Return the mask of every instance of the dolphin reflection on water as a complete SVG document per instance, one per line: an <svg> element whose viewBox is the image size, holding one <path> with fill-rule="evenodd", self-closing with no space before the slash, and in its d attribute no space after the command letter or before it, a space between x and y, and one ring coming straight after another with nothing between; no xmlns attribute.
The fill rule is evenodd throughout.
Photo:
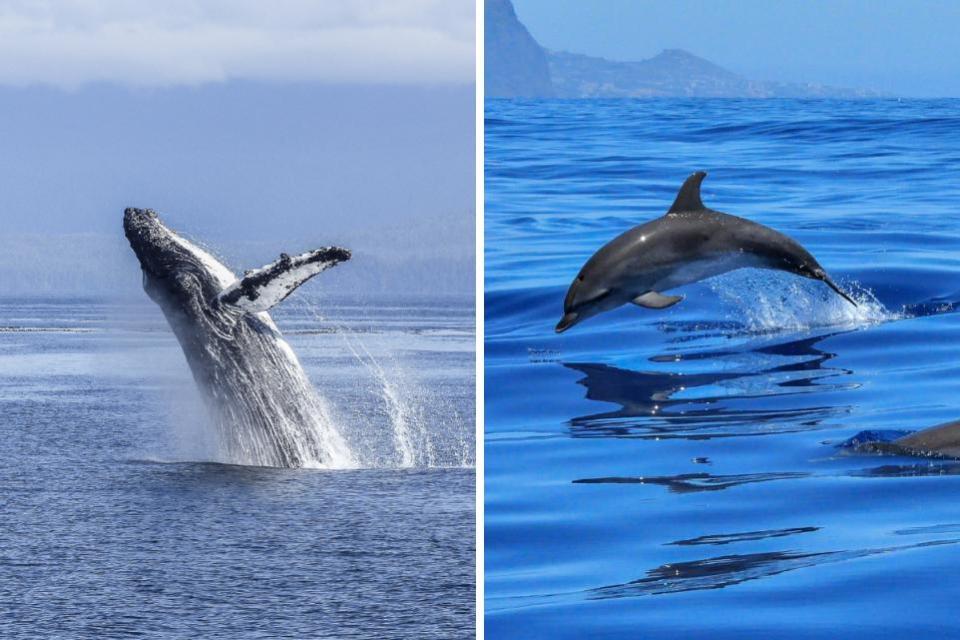
<svg viewBox="0 0 960 640"><path fill-rule="evenodd" d="M837 381L837 377L850 375L851 371L826 364L836 355L817 346L822 341L845 332L840 331L738 350L690 352L679 358L685 361L722 362L730 358L741 360L745 357L761 365L748 370L743 368L687 373L651 370L631 370L600 363L563 363L564 367L584 375L576 382L586 388L586 399L619 405L618 409L572 418L569 422L574 437L664 437L697 439L773 433L816 429L826 417L850 410L845 406L799 406L792 402L786 406L774 407L767 403L757 408L736 408L737 403L756 399L794 396L809 387L823 391L829 384L824 379L833 378L834 388L846 388L854 383ZM735 388L737 393L718 393L716 386ZM669 359L674 362L680 357L674 354ZM696 389L707 391L697 395Z"/></svg>
<svg viewBox="0 0 960 640"><path fill-rule="evenodd" d="M787 362L750 371L723 370L694 373L631 370L600 363L564 362L563 366L584 375L576 382L586 388L586 399L620 405L618 409L570 418L569 423L573 437L623 437L703 439L814 430L829 416L850 411L850 406L769 406L753 409L738 409L731 406L736 402L795 395L807 386L823 392L826 378L851 375L852 371L838 367L824 366L836 355L817 347L818 342L847 332L841 331L746 350L688 353L681 360L721 360L727 356L749 354L761 359L773 357L788 358ZM865 453L949 459L960 459L960 419L917 431L862 431L839 445L842 450ZM709 389L714 386L735 387L739 393L690 394L691 389ZM849 388L858 384L833 381L834 388ZM771 392L771 385L780 391Z"/></svg>

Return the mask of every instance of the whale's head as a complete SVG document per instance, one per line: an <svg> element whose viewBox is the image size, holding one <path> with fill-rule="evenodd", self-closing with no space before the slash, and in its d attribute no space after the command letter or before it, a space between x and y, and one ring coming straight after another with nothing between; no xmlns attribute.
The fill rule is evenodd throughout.
<svg viewBox="0 0 960 640"><path fill-rule="evenodd" d="M219 330L233 326L241 316L264 312L286 298L303 283L325 270L351 258L351 252L341 247L327 246L295 255L282 254L279 259L258 269L249 270L240 278L209 253L165 226L156 213L149 209L127 208L124 215L124 232L141 265L144 289L167 313L179 318L185 314L205 325L216 324Z"/></svg>
<svg viewBox="0 0 960 640"><path fill-rule="evenodd" d="M206 306L202 302L214 300L223 289L236 279L227 268L205 251L178 235L163 224L156 212L149 209L127 208L124 215L124 232L141 265L144 289L153 300L163 306L173 301L182 310L195 309Z"/></svg>

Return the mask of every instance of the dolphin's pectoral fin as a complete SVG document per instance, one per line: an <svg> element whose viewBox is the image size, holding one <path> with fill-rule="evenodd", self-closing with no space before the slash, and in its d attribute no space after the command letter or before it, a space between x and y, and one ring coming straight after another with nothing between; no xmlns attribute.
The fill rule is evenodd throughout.
<svg viewBox="0 0 960 640"><path fill-rule="evenodd" d="M653 309L663 309L674 305L683 300L683 296L669 296L661 294L655 291L650 291L636 297L632 300L633 304L646 308Z"/></svg>
<svg viewBox="0 0 960 640"><path fill-rule="evenodd" d="M223 304L251 313L266 311L284 299L298 287L315 275L343 261L349 260L351 255L348 250L337 247L327 247L293 256L282 253L280 259L263 267L246 273L244 277L223 290L219 295L219 301Z"/></svg>

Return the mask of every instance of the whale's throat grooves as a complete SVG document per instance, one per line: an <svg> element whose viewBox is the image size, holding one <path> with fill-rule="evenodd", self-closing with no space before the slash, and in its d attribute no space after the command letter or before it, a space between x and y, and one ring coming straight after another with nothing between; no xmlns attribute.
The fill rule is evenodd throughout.
<svg viewBox="0 0 960 640"><path fill-rule="evenodd" d="M302 467L349 467L357 465L349 447L335 428L326 404L316 392L291 349L266 313L248 314L197 306L188 311L175 301L160 299L158 303L180 344L192 374L215 426L221 451L226 462L246 465L293 468Z"/></svg>

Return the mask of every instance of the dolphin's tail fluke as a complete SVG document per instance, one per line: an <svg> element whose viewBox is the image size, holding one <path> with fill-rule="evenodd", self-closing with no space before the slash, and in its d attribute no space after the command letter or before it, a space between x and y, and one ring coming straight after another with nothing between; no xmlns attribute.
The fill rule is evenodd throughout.
<svg viewBox="0 0 960 640"><path fill-rule="evenodd" d="M243 278L235 282L220 293L219 298L221 303L251 313L266 311L290 295L295 289L315 275L339 263L350 259L351 255L350 251L339 247L327 247L294 256L282 254L279 260L247 273Z"/></svg>
<svg viewBox="0 0 960 640"><path fill-rule="evenodd" d="M856 301L855 301L845 292L827 275L824 273L821 279L825 283L834 291L850 303L855 307L859 306Z"/></svg>

